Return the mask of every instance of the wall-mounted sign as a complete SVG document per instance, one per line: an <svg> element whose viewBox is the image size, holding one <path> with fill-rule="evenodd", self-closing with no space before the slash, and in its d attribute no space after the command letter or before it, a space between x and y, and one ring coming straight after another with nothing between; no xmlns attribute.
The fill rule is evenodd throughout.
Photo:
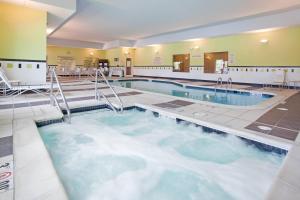
<svg viewBox="0 0 300 200"><path fill-rule="evenodd" d="M232 64L231 65L235 63L235 54L233 53L229 53L228 58L228 64Z"/></svg>
<svg viewBox="0 0 300 200"><path fill-rule="evenodd" d="M119 66L120 64L120 60L117 56L117 58L114 58L114 66Z"/></svg>
<svg viewBox="0 0 300 200"><path fill-rule="evenodd" d="M162 60L160 56L155 56L153 60L153 64L156 65L161 65L162 64Z"/></svg>
<svg viewBox="0 0 300 200"><path fill-rule="evenodd" d="M89 56L87 57L85 57L83 63L83 65L85 68L94 66L93 57Z"/></svg>
<svg viewBox="0 0 300 200"><path fill-rule="evenodd" d="M0 193L3 192L5 192L13 188L13 160L6 162L0 162Z"/></svg>
<svg viewBox="0 0 300 200"><path fill-rule="evenodd" d="M58 68L75 68L75 61L74 57L70 56L57 56L57 62Z"/></svg>

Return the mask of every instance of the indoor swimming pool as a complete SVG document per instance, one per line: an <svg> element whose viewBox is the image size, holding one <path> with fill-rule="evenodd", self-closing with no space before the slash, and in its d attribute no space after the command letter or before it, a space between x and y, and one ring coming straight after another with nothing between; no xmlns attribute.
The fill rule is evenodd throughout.
<svg viewBox="0 0 300 200"><path fill-rule="evenodd" d="M255 146L248 143L238 137L228 134L218 134L198 126L184 122L178 123L173 119L167 117L154 115L149 111L143 112L135 109L116 114L106 109L97 110L74 114L72 120L72 124L60 123L39 127L40 134L51 157L57 172L60 177L68 195L71 200L97 199L116 200L180 200L205 199L209 200L218 199L222 200L231 199L245 200L264 199L283 161L285 154L279 154L260 150Z"/></svg>
<svg viewBox="0 0 300 200"><path fill-rule="evenodd" d="M218 89L216 90L213 88L190 86L183 87L181 84L163 81L159 81L153 80L154 81L142 80L129 80L125 81L123 80L121 81L116 81L112 82L112 85L141 90L146 91L164 94L180 97L216 103L230 105L243 106L247 106L256 105L272 97L274 95L258 93L232 90Z"/></svg>

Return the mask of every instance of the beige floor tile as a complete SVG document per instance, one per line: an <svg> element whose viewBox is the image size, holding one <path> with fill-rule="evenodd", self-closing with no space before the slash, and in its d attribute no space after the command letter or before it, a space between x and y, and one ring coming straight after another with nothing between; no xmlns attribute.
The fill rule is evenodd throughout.
<svg viewBox="0 0 300 200"><path fill-rule="evenodd" d="M296 188L281 180L276 179L276 185L272 187L272 188L266 198L266 200L299 200L300 198L300 190Z"/></svg>
<svg viewBox="0 0 300 200"><path fill-rule="evenodd" d="M9 123L0 125L0 138L5 137L11 136L12 134L12 122Z"/></svg>
<svg viewBox="0 0 300 200"><path fill-rule="evenodd" d="M234 109L236 110L231 109L230 110L224 113L224 115L225 115L237 118L241 115L248 111L249 110L242 110Z"/></svg>
<svg viewBox="0 0 300 200"><path fill-rule="evenodd" d="M13 189L9 190L5 192L0 193L0 200L13 200L14 198L13 197L14 193L13 195L13 190L11 190Z"/></svg>
<svg viewBox="0 0 300 200"><path fill-rule="evenodd" d="M285 164L281 170L279 176L282 180L293 186L297 188L300 188L300 177L299 164L299 160L295 158L291 157L286 158L288 159L285 163Z"/></svg>
<svg viewBox="0 0 300 200"><path fill-rule="evenodd" d="M251 125L251 121L239 119L232 119L234 120L228 121L226 122L225 125L232 128L236 128L238 129L243 128L249 125L250 123Z"/></svg>
<svg viewBox="0 0 300 200"><path fill-rule="evenodd" d="M300 145L298 144L296 145L292 146L294 147L289 151L289 156L293 157L293 158L298 160L300 163Z"/></svg>
<svg viewBox="0 0 300 200"><path fill-rule="evenodd" d="M233 120L234 118L229 116L221 115L214 115L216 116L209 117L208 116L207 121L214 123L221 124L219 125L224 125L228 122Z"/></svg>

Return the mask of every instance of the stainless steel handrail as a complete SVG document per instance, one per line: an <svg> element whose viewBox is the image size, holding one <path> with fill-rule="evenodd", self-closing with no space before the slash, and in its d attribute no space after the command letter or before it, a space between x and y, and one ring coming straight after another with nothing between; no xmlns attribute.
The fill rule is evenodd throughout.
<svg viewBox="0 0 300 200"><path fill-rule="evenodd" d="M62 113L64 113L63 112L58 100L57 100L56 96L53 92L54 84L54 78L58 88L58 89L62 99L65 106L65 108L67 112L68 120L68 121L66 122L71 123L71 114L70 109L64 94L62 88L55 71L55 68L52 68L51 71L51 82L50 95L51 105L55 105L56 104Z"/></svg>
<svg viewBox="0 0 300 200"><path fill-rule="evenodd" d="M232 88L232 78L230 76L227 81L227 89L230 84L230 88Z"/></svg>
<svg viewBox="0 0 300 200"><path fill-rule="evenodd" d="M217 82L215 86L215 93L219 84L220 84L222 88L223 81L222 83L222 78L220 76L217 80Z"/></svg>
<svg viewBox="0 0 300 200"><path fill-rule="evenodd" d="M114 112L118 112L117 111L110 101L103 93L103 91L102 93L99 89L97 92L97 98L98 102L100 99L100 95L104 98Z"/></svg>
<svg viewBox="0 0 300 200"><path fill-rule="evenodd" d="M106 78L102 71L99 69L96 70L95 85L95 99L98 100L100 99L100 95L104 98L112 109L116 112L118 112L109 100L104 94L104 93L99 90L98 85L98 76L101 75L106 84L110 89L117 100L118 100L119 104L119 108L122 113L123 111L123 103L122 101L117 94L109 82Z"/></svg>

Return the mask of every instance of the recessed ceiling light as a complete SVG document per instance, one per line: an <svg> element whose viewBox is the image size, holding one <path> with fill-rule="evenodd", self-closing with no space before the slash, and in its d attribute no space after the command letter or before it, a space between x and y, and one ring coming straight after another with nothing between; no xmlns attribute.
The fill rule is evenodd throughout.
<svg viewBox="0 0 300 200"><path fill-rule="evenodd" d="M147 45L153 47L161 46L158 44L150 44L152 45Z"/></svg>
<svg viewBox="0 0 300 200"><path fill-rule="evenodd" d="M191 39L183 40L187 42L192 42L202 40L204 38L193 38L195 39Z"/></svg>
<svg viewBox="0 0 300 200"><path fill-rule="evenodd" d="M277 28L271 28L261 29L250 31L245 32L247 33L259 33L268 32L280 29L281 28L283 27L275 27Z"/></svg>
<svg viewBox="0 0 300 200"><path fill-rule="evenodd" d="M261 39L260 42L261 43L265 44L269 42L268 39Z"/></svg>
<svg viewBox="0 0 300 200"><path fill-rule="evenodd" d="M47 35L53 32L53 29L51 28L47 28L46 31Z"/></svg>

